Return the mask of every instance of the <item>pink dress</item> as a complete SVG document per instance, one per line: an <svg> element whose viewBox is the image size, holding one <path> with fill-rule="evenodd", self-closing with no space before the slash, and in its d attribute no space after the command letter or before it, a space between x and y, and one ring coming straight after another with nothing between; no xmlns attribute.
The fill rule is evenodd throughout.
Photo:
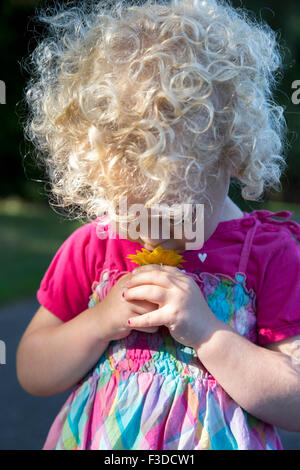
<svg viewBox="0 0 300 470"><path fill-rule="evenodd" d="M168 450L283 449L275 428L249 414L236 403L200 362L194 350L174 340L166 327L161 327L157 333L151 334L134 331L126 338L119 341L112 341L97 363L76 386L54 420L43 449L127 449ZM261 346L300 334L300 247L293 235L300 241L300 227L296 222L284 219L291 216L290 212L253 211L242 218L220 223L214 233L201 249L181 252L185 260L183 271L195 280L214 314L250 341ZM120 277L138 266L126 257L143 248L140 244L120 238L106 225L107 238L101 236L96 221L76 230L59 249L46 272L37 295L39 302L63 321L68 321L103 299L113 285ZM285 220L273 219L277 216Z"/></svg>

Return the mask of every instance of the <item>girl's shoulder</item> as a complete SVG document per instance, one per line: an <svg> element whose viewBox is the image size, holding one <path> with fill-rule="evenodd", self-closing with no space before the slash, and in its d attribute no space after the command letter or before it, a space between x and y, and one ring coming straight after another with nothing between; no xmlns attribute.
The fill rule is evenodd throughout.
<svg viewBox="0 0 300 470"><path fill-rule="evenodd" d="M279 245L282 247L284 243L290 243L294 245L300 242L300 226L296 221L291 219L293 213L289 211L284 211L274 212L267 210L254 210L251 212L243 212L243 217L225 221L219 223L216 230L211 238L211 242L216 242L225 241L234 245L247 242L258 246L259 247L268 246L268 253L273 246Z"/></svg>
<svg viewBox="0 0 300 470"><path fill-rule="evenodd" d="M300 226L296 221L292 219L293 213L289 211L284 211L274 212L267 210L255 210L249 213L245 212L242 225L254 228L254 235L259 238L261 242L265 240L268 244L271 240L274 243L278 243L282 246L284 242L286 243L290 242L293 246L296 242L300 242Z"/></svg>
<svg viewBox="0 0 300 470"><path fill-rule="evenodd" d="M110 225L105 221L104 217L98 217L98 218L90 222L85 223L74 230L66 240L65 243L78 245L79 244L89 248L98 250L101 249L105 249L108 239L113 237L114 233L112 230Z"/></svg>
<svg viewBox="0 0 300 470"><path fill-rule="evenodd" d="M252 230L255 234L269 233L281 235L283 233L294 235L300 243L300 226L296 221L291 219L293 213L289 211L284 211L274 212L267 210L254 210L251 212L243 212L243 216L238 218L233 219L220 222L215 232L217 234L224 232L236 232L240 231L247 232Z"/></svg>
<svg viewBox="0 0 300 470"><path fill-rule="evenodd" d="M278 270L282 270L286 269L288 263L293 263L294 267L299 259L299 271L300 269L300 226L296 221L291 219L293 212L285 211L274 212L267 210L255 210L251 212L244 212L242 217L238 219L234 219L220 223L215 233L212 238L208 243L209 248L214 249L220 248L222 256L235 265L236 259L240 259L239 266L245 269L250 270L254 277L263 280L266 269Z"/></svg>
<svg viewBox="0 0 300 470"><path fill-rule="evenodd" d="M248 215L256 222L256 229L251 251L252 255L249 267L255 274L256 290L256 302L257 328L259 340L259 344L264 345L292 337L300 334L300 320L299 313L300 291L300 225L291 218L293 214L288 211L273 212L265 210L254 211Z"/></svg>
<svg viewBox="0 0 300 470"><path fill-rule="evenodd" d="M87 308L87 300L91 292L91 285L101 270L106 256L106 245L107 241L105 237L100 238L97 233L98 226L97 220L87 223L74 230L62 244L55 253L41 281L40 286L37 292L37 298L40 304L64 321L67 321L74 317Z"/></svg>

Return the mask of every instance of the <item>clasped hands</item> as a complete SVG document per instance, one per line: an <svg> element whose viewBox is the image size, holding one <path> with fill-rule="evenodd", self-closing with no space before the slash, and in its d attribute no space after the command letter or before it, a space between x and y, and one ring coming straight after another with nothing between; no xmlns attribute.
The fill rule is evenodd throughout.
<svg viewBox="0 0 300 470"><path fill-rule="evenodd" d="M195 349L199 347L202 342L206 340L216 327L216 317L210 309L197 283L190 277L181 272L177 267L164 265L150 264L135 268L131 276L124 285L123 296L123 301L142 300L146 300L159 306L156 310L133 317L128 320L128 326L133 329L137 328L158 327L164 325L168 328L172 337L179 342Z"/></svg>

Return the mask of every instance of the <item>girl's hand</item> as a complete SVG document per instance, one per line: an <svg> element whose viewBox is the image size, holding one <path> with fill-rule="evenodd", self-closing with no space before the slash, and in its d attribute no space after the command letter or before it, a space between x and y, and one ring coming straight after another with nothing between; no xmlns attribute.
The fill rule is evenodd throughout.
<svg viewBox="0 0 300 470"><path fill-rule="evenodd" d="M132 330L128 323L129 318L139 317L141 315L154 310L158 308L158 305L144 300L138 300L126 301L122 294L125 284L131 277L131 273L125 275L116 282L102 301L92 308L94 309L97 316L96 320L99 325L101 337L108 341L116 340L124 338L130 334ZM155 326L150 327L137 327L136 330L149 333L154 333L159 329Z"/></svg>
<svg viewBox="0 0 300 470"><path fill-rule="evenodd" d="M155 311L150 312L129 318L131 328L150 327L165 325L169 330L172 337L179 342L187 346L197 349L202 342L206 340L209 336L216 328L216 317L210 309L197 283L190 277L181 272L178 268L170 266L151 265L147 265L136 268L135 272L129 280L125 294L126 300L146 300L158 304L159 308Z"/></svg>

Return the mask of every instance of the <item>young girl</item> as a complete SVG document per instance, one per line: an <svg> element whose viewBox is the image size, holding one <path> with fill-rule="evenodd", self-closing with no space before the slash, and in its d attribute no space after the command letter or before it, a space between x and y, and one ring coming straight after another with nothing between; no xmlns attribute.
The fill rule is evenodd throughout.
<svg viewBox="0 0 300 470"><path fill-rule="evenodd" d="M231 179L240 183L244 200L258 200L266 188L278 187L285 163L282 154L285 124L281 108L272 101L272 91L282 59L274 32L225 2L210 0L146 1L134 7L118 1L112 9L103 2L95 1L41 11L40 17L50 29L31 56L30 69L33 75L25 95L31 110L25 131L44 159L58 206L72 208L78 217L85 216L87 223L72 233L57 252L43 278L37 296L41 306L26 329L17 352L17 376L24 389L37 396L56 394L74 388L50 429L43 449L190 449L283 449L274 426L300 432L300 309L300 226L289 219L292 213L261 210L243 212L227 197ZM129 204L142 203L148 209L154 204L204 204L204 244L201 249L185 250L186 239L140 236L139 240L120 236L117 206L120 196L127 196ZM130 257L143 247L153 251L156 246L181 252L184 269L158 263L137 267ZM101 235L100 222L107 236ZM111 220L118 221L112 230Z"/></svg>

